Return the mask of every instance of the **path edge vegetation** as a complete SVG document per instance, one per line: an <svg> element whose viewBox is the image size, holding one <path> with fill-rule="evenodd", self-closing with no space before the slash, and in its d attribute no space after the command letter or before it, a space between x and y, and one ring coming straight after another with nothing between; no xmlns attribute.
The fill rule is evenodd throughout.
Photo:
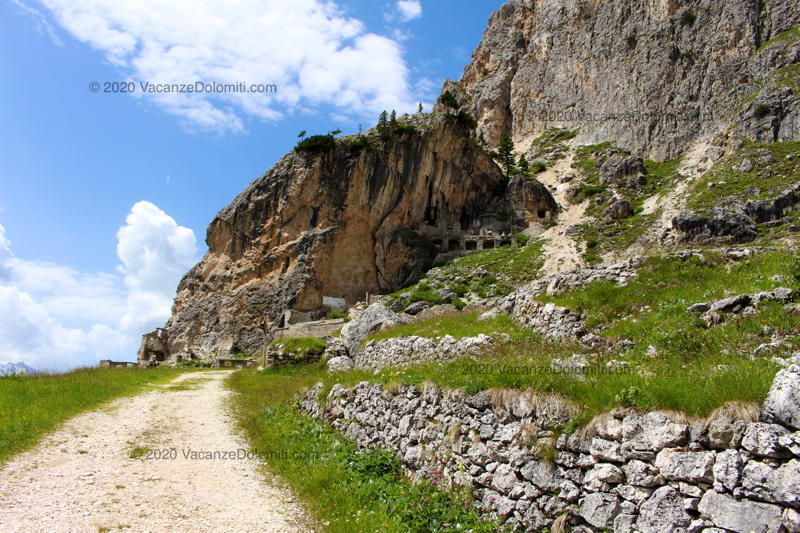
<svg viewBox="0 0 800 533"><path fill-rule="evenodd" d="M500 530L498 525L485 519L471 506L472 496L468 489L441 487L436 473L430 473L426 479L414 483L407 477L394 451L375 449L362 449L328 424L300 412L298 393L320 380L325 373L324 364L314 364L258 372L251 369L234 372L226 380L226 386L233 391L230 407L238 426L252 449L263 461L268 472L286 483L301 500L321 530L331 533L371 532L376 531L397 533L406 532L471 531L475 533L487 533Z"/></svg>
<svg viewBox="0 0 800 533"><path fill-rule="evenodd" d="M167 368L148 369L136 368L80 368L66 373L42 373L20 376L8 376L0 378L0 467L13 456L38 445L45 436L56 430L64 423L76 415L101 408L110 401L138 394L152 386L167 383L187 371Z"/></svg>

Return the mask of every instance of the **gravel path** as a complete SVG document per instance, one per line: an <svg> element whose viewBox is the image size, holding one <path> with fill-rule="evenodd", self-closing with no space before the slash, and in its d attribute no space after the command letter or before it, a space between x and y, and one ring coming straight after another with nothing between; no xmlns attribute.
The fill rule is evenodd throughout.
<svg viewBox="0 0 800 533"><path fill-rule="evenodd" d="M33 449L12 458L0 471L0 532L89 532L116 531L139 532L306 532L314 530L304 525L305 515L288 492L266 482L255 458L204 458L208 453L247 450L246 444L235 432L224 403L229 394L222 383L227 371L183 374L169 385L133 397L120 399L99 410L75 417ZM130 458L136 448L168 450L165 458L157 459L157 453Z"/></svg>

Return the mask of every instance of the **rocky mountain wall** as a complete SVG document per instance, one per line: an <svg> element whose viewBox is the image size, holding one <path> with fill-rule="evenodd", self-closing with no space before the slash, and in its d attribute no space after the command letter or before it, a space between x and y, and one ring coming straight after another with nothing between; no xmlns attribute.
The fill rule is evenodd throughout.
<svg viewBox="0 0 800 533"><path fill-rule="evenodd" d="M415 280L430 267L441 246L447 246L449 236L477 232L484 229L504 230L506 180L491 158L470 139L470 133L455 117L443 116L421 133L397 133L383 143L352 148L345 138L335 148L318 151L293 151L281 159L267 174L256 180L214 218L207 233L208 254L181 281L167 328L170 356L194 354L204 357L239 350L255 353L262 349L265 328L273 327L287 308L314 312L324 308L324 297L344 299L349 305L364 299L366 292L393 291Z"/></svg>
<svg viewBox="0 0 800 533"><path fill-rule="evenodd" d="M800 7L794 0L636 0L626 1L571 0L528 0L507 2L490 18L488 27L459 83L448 82L444 86L475 116L487 140L494 146L502 133L511 133L516 140L529 139L554 126L579 129L578 144L593 144L607 141L653 159L672 158L700 136L716 134L734 124L741 124L740 134L756 139L787 140L800 138L796 72L791 73L795 91L785 92L786 83L777 83L778 89L759 94L773 74L798 62L797 36L773 41L779 52L764 44L800 24Z"/></svg>

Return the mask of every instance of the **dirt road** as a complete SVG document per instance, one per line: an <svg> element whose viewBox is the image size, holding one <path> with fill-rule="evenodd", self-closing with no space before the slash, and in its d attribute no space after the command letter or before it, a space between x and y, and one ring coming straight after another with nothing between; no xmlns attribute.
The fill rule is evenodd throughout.
<svg viewBox="0 0 800 533"><path fill-rule="evenodd" d="M96 532L113 531L142 532L304 532L313 530L304 525L304 514L289 492L266 481L256 457L244 457L247 446L236 433L225 407L226 399L231 393L222 386L226 371L184 374L168 385L151 390L134 397L117 400L102 409L75 417L33 449L14 457L0 469L0 532Z"/></svg>

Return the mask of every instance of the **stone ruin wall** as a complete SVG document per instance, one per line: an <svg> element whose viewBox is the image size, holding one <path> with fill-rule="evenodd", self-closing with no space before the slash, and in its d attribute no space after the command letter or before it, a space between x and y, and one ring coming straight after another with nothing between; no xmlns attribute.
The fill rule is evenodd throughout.
<svg viewBox="0 0 800 533"><path fill-rule="evenodd" d="M645 414L622 409L597 418L587 429L568 436L557 432L572 416L569 406L556 398L506 391L482 392L472 395L428 385L421 389L408 384L387 392L382 385L363 382L349 389L336 385L322 402L318 397L322 384L310 390L301 405L309 415L325 420L362 447L377 447L397 452L404 466L418 478L433 473L448 482L472 487L476 505L491 516L524 532L551 528L557 520L567 520L575 533L604 531L654 533L670 531L717 533L733 532L800 532L800 366L794 365L779 373L757 423L722 417L693 422L657 412Z"/></svg>

